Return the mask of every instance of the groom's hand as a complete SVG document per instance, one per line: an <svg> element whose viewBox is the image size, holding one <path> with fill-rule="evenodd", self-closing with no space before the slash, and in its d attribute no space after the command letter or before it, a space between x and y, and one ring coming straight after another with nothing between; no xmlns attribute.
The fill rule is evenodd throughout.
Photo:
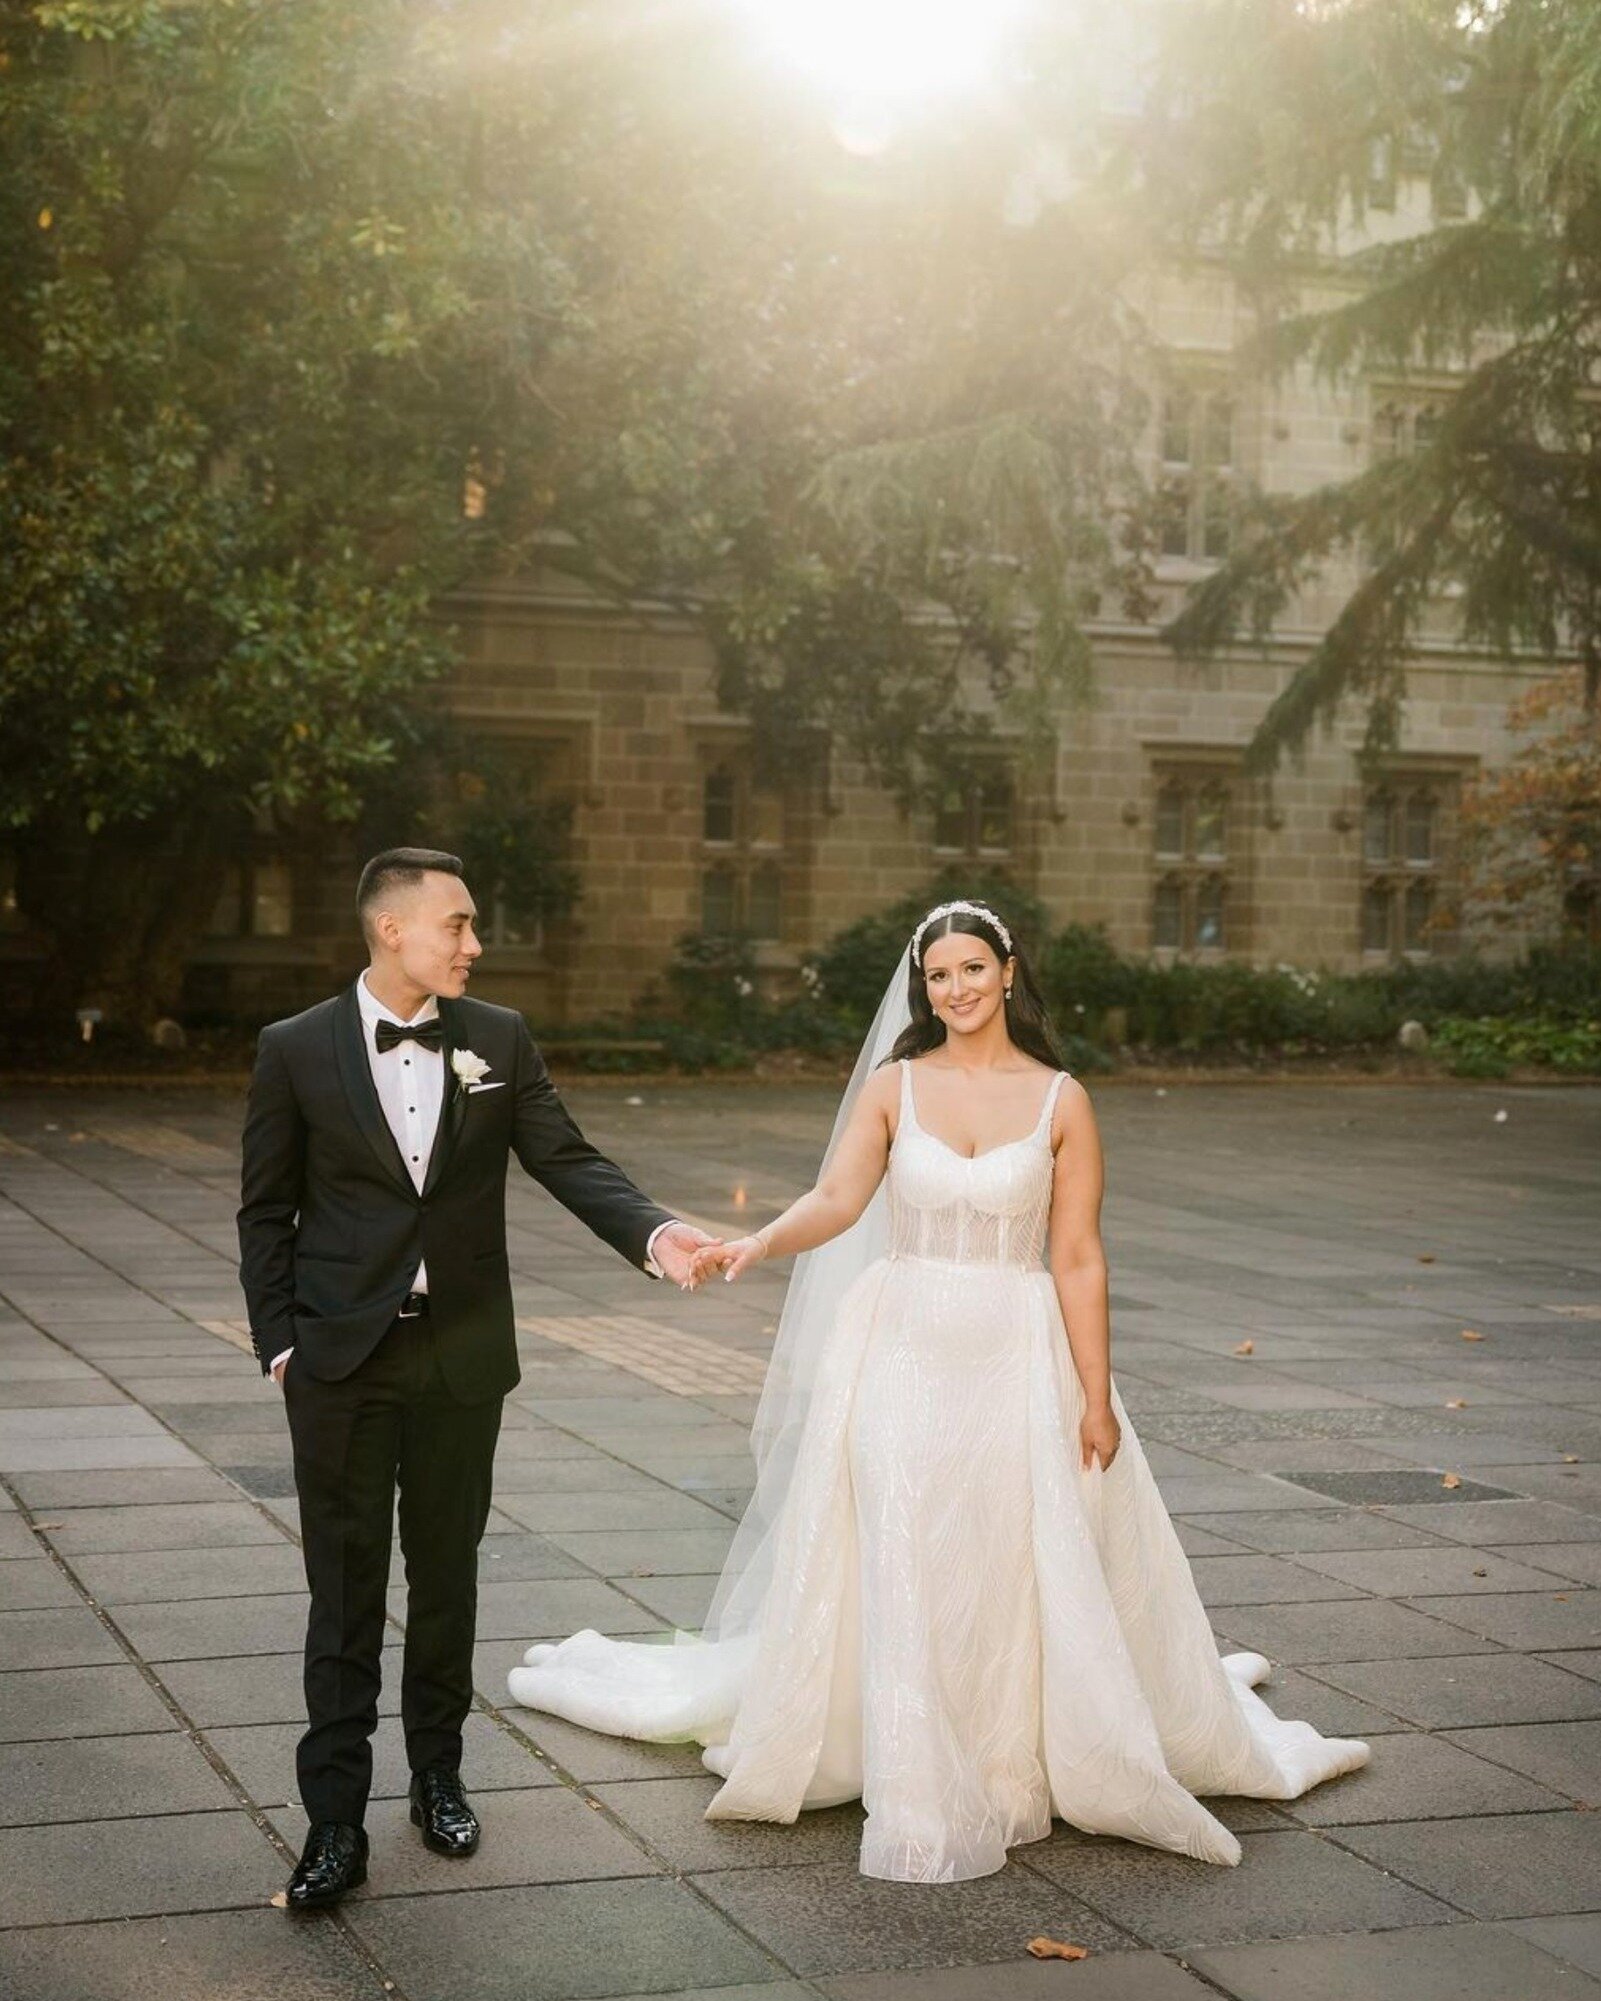
<svg viewBox="0 0 1601 2001"><path fill-rule="evenodd" d="M720 1240L688 1223L679 1221L670 1224L661 1229L654 1239L652 1255L665 1276L685 1290L694 1290L701 1280L694 1270L694 1254L700 1248L717 1244Z"/></svg>

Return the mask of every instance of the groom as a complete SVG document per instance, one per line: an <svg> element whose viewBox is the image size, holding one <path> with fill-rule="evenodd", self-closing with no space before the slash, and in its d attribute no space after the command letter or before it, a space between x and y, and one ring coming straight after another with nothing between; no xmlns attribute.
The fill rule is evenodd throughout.
<svg viewBox="0 0 1601 2001"><path fill-rule="evenodd" d="M286 1895L291 1910L331 1905L366 1876L365 1810L370 1786L396 1490L408 1588L401 1713L412 1776L411 1816L429 1847L449 1856L471 1854L481 1831L461 1785L462 1725L472 1700L477 1548L490 1507L492 1464L504 1396L519 1380L504 1214L508 1153L618 1253L643 1270L689 1284L691 1253L710 1238L660 1209L585 1140L562 1105L520 1013L464 996L481 947L460 860L437 850L398 847L373 857L362 872L356 902L371 961L351 989L261 1033L243 1137L241 1276L257 1358L283 1390L291 1433L310 1606L304 1674L309 1726L297 1749L298 1789L311 1827Z"/></svg>

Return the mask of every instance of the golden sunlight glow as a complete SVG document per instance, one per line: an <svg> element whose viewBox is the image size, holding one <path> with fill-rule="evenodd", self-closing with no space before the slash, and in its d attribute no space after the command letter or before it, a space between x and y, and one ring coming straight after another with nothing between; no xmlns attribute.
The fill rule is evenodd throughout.
<svg viewBox="0 0 1601 2001"><path fill-rule="evenodd" d="M901 105L982 85L989 79L997 52L1028 0L735 0L740 12L751 20L778 57L808 75L836 97L856 104Z"/></svg>

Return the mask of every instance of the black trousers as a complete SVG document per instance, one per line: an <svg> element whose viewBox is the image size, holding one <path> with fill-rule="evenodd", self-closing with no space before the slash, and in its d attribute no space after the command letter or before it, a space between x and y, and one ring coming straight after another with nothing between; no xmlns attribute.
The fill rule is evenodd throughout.
<svg viewBox="0 0 1601 2001"><path fill-rule="evenodd" d="M439 1371L432 1322L426 1315L394 1321L370 1356L343 1382L321 1382L288 1363L284 1392L293 1445L305 1568L311 1597L303 1676L309 1726L296 1751L299 1793L309 1820L362 1824L370 1790L396 1493L408 1595L402 1678L402 1717L410 1769L461 1766L463 1721L471 1705L477 1586L477 1548L488 1515L502 1398L464 1405L450 1395Z"/></svg>

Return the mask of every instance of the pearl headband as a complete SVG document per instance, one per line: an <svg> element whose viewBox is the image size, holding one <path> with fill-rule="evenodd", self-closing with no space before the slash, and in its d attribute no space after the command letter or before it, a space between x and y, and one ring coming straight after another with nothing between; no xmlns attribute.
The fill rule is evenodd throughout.
<svg viewBox="0 0 1601 2001"><path fill-rule="evenodd" d="M911 957L914 965L921 966L921 941L926 930L940 918L960 913L968 913L981 917L1002 939L1009 957L1013 950L1011 935L1006 926L993 911L984 905L964 900L957 900L940 905L928 912L915 929L911 945Z"/></svg>

